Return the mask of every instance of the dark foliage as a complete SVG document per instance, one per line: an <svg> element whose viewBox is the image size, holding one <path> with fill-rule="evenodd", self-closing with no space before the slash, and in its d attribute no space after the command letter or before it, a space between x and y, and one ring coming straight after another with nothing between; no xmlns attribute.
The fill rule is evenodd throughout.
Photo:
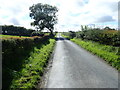
<svg viewBox="0 0 120 90"><path fill-rule="evenodd" d="M27 29L23 27L19 27L11 25L9 26L5 25L3 26L2 27L2 34L5 35L10 35L23 36L31 36L31 35L34 30L30 29Z"/></svg>
<svg viewBox="0 0 120 90"><path fill-rule="evenodd" d="M20 70L21 70L23 63L27 62L26 59L27 58L30 56L30 52L32 52L34 47L40 48L43 44L49 43L48 40L49 40L49 36L46 36L42 38L38 37L24 38L5 39L2 39L2 82L3 80L2 85L4 86L2 86L5 90L9 88L10 85L13 78L13 76L17 76L14 74L18 74L16 72Z"/></svg>
<svg viewBox="0 0 120 90"><path fill-rule="evenodd" d="M58 12L57 8L54 6L53 6L46 4L39 3L37 4L32 5L29 9L30 11L30 17L35 20L31 23L31 25L36 27L37 29L41 31L42 30L46 28L51 32L52 35L53 33L54 26L57 22L57 17L56 13Z"/></svg>

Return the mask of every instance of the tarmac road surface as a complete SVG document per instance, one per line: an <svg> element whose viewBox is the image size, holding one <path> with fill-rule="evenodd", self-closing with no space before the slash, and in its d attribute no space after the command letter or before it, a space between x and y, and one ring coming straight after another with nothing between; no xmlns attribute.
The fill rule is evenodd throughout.
<svg viewBox="0 0 120 90"><path fill-rule="evenodd" d="M47 84L46 88L118 88L118 72L117 70L113 68L109 65L103 60L83 49L77 45L70 41L65 39L59 34L58 33L58 37L56 43L55 52L54 54L52 68L51 68Z"/></svg>

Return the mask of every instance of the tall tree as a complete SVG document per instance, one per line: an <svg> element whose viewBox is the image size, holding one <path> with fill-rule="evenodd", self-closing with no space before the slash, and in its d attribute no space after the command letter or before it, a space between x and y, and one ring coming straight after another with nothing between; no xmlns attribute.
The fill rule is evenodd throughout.
<svg viewBox="0 0 120 90"><path fill-rule="evenodd" d="M58 10L55 6L53 6L46 4L45 4L40 3L36 4L32 6L28 9L30 9L30 17L35 20L31 23L31 25L36 27L37 29L41 31L42 30L45 28L49 29L49 30L51 33L52 35L53 33L54 26L57 22L57 17L56 12L57 14Z"/></svg>

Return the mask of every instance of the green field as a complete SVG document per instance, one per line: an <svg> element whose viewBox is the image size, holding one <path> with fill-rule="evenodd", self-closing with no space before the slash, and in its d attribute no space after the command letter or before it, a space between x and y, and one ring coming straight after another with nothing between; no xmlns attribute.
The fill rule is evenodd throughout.
<svg viewBox="0 0 120 90"><path fill-rule="evenodd" d="M40 79L44 71L44 67L47 66L47 63L52 52L53 48L55 44L55 40L50 38L49 36L45 36L43 37L28 37L22 38L18 37L7 39L2 39L2 68L3 78L2 76L3 82L2 81L4 90L9 90L11 88L17 89L18 88L35 88L35 87Z"/></svg>
<svg viewBox="0 0 120 90"><path fill-rule="evenodd" d="M21 37L19 36L8 35L4 35L0 34L0 38L8 38L17 37ZM26 36L20 36L23 37L28 37Z"/></svg>

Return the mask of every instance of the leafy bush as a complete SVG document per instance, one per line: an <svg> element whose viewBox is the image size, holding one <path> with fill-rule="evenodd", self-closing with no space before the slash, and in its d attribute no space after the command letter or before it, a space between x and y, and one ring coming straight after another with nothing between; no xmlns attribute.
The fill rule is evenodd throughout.
<svg viewBox="0 0 120 90"><path fill-rule="evenodd" d="M42 48L39 49L35 47L33 52L31 54L29 58L25 60L26 62L20 72L18 72L19 74L19 76L15 78L14 79L12 82L11 88L17 89L18 88L35 88L36 85L40 78L40 75L42 75L44 70L44 68L46 65L48 59L53 49L54 43L55 45L55 41L54 39L50 39L49 41L50 43L46 45L43 45Z"/></svg>
<svg viewBox="0 0 120 90"><path fill-rule="evenodd" d="M62 34L62 38L63 37L69 40L70 40L70 37L68 36L66 36Z"/></svg>
<svg viewBox="0 0 120 90"><path fill-rule="evenodd" d="M114 46L118 46L116 47L120 46L120 31L114 30L105 30L95 29L91 29L89 30L85 30L77 32L65 32L61 33L65 36L64 37L68 36L66 37L71 39L75 37L79 38L83 40L89 40L101 43L102 44Z"/></svg>
<svg viewBox="0 0 120 90"><path fill-rule="evenodd" d="M39 36L43 37L44 35L44 33L43 32L35 31L33 32L32 32L31 36Z"/></svg>
<svg viewBox="0 0 120 90"><path fill-rule="evenodd" d="M38 37L24 38L20 38L16 37L14 38L10 38L2 39L2 66L3 74L2 72L3 76L2 74L3 78L2 76L3 85L2 83L3 87L4 88L8 88L10 86L11 82L14 77L15 75L16 77L16 72L17 72L23 68L23 63L25 62L26 58L30 57L31 53L34 49L34 47L41 48L43 44L47 45L45 44L49 43L49 36L46 36L42 38Z"/></svg>
<svg viewBox="0 0 120 90"><path fill-rule="evenodd" d="M66 39L71 39L75 37L76 37L76 33L72 31L68 31L70 32L64 32L62 33L63 37L68 38Z"/></svg>
<svg viewBox="0 0 120 90"><path fill-rule="evenodd" d="M114 30L87 30L85 31L81 31L81 32L78 38L80 38L84 40L85 39L86 40L90 40L98 42L102 44L111 45L116 46L120 46L120 35L118 31Z"/></svg>

